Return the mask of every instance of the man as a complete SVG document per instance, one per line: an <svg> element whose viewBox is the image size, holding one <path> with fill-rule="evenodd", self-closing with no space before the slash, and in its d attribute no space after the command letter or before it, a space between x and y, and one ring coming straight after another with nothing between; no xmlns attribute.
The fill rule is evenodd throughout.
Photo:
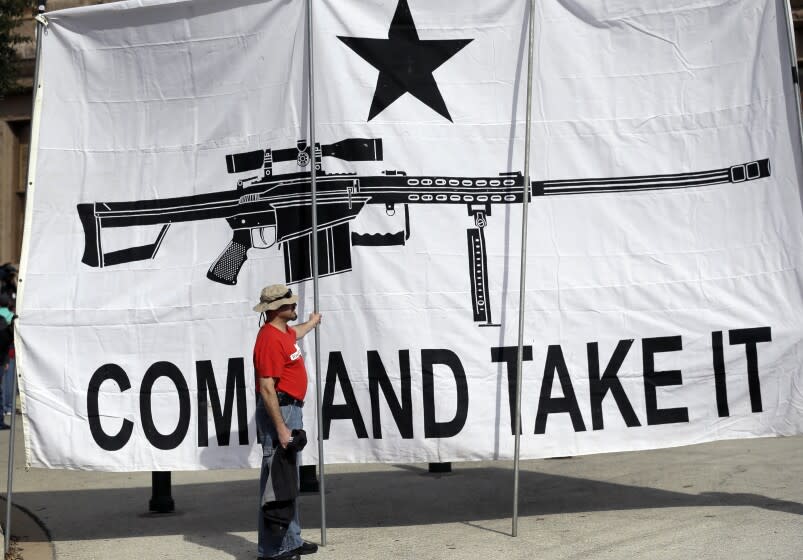
<svg viewBox="0 0 803 560"><path fill-rule="evenodd" d="M0 293L0 430L10 429L9 425L4 422L4 414L13 414L15 396L12 389L14 370L13 328L12 326L16 316L11 308L13 304L9 296L4 293Z"/></svg>
<svg viewBox="0 0 803 560"><path fill-rule="evenodd" d="M298 299L286 285L269 285L261 291L259 304L254 307L264 321L257 336L253 356L257 386L256 420L258 437L263 449L260 483L260 505L276 446L286 448L291 438L291 430L303 428L302 412L307 386L307 374L297 342L320 323L321 314L311 313L308 321L291 328L288 323L297 319L296 307ZM292 521L284 534L274 535L267 531L260 506L258 526L258 554L260 559L297 558L301 555L317 552L318 545L301 540L297 506Z"/></svg>
<svg viewBox="0 0 803 560"><path fill-rule="evenodd" d="M16 395L10 390L15 372L15 357L13 345L13 328L6 330L2 320L0 320L0 335L0 349L6 346L5 342L10 335L12 337L11 346L7 352L0 352L0 377L2 381L2 385L5 389L2 393L2 406L4 414L15 414L15 407ZM0 315L8 324L12 324L16 317L14 313L16 293L16 284L15 277L18 270L8 262L0 266ZM11 428L4 423L4 418L0 418L0 430Z"/></svg>

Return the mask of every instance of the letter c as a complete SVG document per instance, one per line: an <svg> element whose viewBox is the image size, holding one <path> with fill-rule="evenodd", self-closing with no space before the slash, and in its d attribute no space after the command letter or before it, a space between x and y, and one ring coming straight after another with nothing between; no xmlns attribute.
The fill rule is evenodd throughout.
<svg viewBox="0 0 803 560"><path fill-rule="evenodd" d="M118 364L105 364L96 370L89 382L87 394L87 407L90 430L94 441L103 449L107 451L116 451L124 447L131 437L134 425L132 421L124 419L121 427L117 434L112 436L103 431L100 420L99 405L99 390L104 381L109 380L116 382L122 393L132 387L125 371Z"/></svg>

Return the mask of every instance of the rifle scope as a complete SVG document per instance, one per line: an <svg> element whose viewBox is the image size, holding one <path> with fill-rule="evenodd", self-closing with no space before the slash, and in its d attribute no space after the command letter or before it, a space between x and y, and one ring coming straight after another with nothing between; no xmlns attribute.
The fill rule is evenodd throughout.
<svg viewBox="0 0 803 560"><path fill-rule="evenodd" d="M319 145L321 150L321 156L335 157L345 161L383 161L382 138L349 138L330 144ZM254 170L264 167L266 159L266 152L271 152L268 161L276 162L285 161L297 161L299 153L305 153L310 156L310 147L306 146L302 151L297 148L290 148L275 150L259 150L227 155L226 160L228 174Z"/></svg>

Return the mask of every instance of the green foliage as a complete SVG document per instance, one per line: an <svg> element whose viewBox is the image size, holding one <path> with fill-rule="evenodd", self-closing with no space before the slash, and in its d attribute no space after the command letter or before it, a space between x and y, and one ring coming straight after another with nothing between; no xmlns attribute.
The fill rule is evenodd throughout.
<svg viewBox="0 0 803 560"><path fill-rule="evenodd" d="M30 0L0 0L0 98L14 86L16 77L16 62L17 57L15 46L27 41L27 39L18 33L18 26L22 21L23 17L32 13L34 1Z"/></svg>

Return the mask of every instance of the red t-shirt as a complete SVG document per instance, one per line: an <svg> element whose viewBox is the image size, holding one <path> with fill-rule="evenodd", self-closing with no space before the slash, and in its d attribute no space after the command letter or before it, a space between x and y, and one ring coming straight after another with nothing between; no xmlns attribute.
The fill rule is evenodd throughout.
<svg viewBox="0 0 803 560"><path fill-rule="evenodd" d="M307 388L307 374L301 352L297 344L296 331L288 326L286 334L267 322L259 331L254 348L253 357L256 378L256 390L259 395L259 377L272 377L277 379L276 389L289 395L299 400L304 400Z"/></svg>

